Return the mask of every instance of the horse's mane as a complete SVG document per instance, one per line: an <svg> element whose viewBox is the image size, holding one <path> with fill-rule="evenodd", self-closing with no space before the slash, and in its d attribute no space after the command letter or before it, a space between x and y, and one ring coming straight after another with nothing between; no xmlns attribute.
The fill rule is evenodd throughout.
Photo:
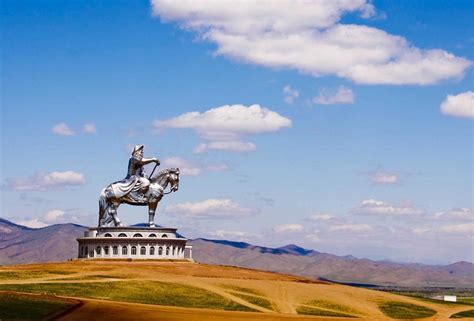
<svg viewBox="0 0 474 321"><path fill-rule="evenodd" d="M180 170L176 168L167 168L169 169L164 169L160 171L154 176L151 178L150 179L156 180L160 178L162 176L167 174L171 172L176 172Z"/></svg>

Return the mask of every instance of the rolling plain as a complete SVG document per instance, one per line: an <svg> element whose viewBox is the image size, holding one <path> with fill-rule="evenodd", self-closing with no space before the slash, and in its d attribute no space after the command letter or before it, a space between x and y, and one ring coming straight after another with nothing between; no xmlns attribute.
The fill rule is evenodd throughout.
<svg viewBox="0 0 474 321"><path fill-rule="evenodd" d="M31 264L0 267L0 319L100 320L311 320L348 320L356 318L360 320L380 320L403 319L446 320L458 313L469 316L474 306L467 304L438 302L379 291L348 286L301 277L243 268L183 262L133 261L75 261L52 263Z"/></svg>

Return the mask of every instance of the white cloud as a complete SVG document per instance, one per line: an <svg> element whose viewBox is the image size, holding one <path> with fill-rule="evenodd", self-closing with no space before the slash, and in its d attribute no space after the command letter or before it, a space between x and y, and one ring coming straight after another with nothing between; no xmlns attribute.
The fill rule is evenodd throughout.
<svg viewBox="0 0 474 321"><path fill-rule="evenodd" d="M194 129L202 138L213 141L229 141L238 140L240 136L275 132L285 127L291 127L291 120L282 116L277 113L259 105L252 105L248 107L241 105L226 105L220 107L214 108L202 113L198 112L189 112L168 120L157 120L153 123L156 129L172 128L187 129Z"/></svg>
<svg viewBox="0 0 474 321"><path fill-rule="evenodd" d="M216 172L226 171L230 168L225 164L214 164L204 165L197 163L192 162L179 157L170 157L164 160L164 166L169 167L175 167L180 169L180 173L185 176L197 176L203 173L204 170Z"/></svg>
<svg viewBox="0 0 474 321"><path fill-rule="evenodd" d="M209 171L217 172L228 171L230 169L228 165L224 164L210 164L212 165L207 165L206 168Z"/></svg>
<svg viewBox="0 0 474 321"><path fill-rule="evenodd" d="M16 223L19 225L28 226L26 227L35 228L40 228L45 227L48 225L43 222L42 222L38 219L30 219L32 220L27 220L17 221Z"/></svg>
<svg viewBox="0 0 474 321"><path fill-rule="evenodd" d="M439 219L454 220L474 220L474 212L472 209L468 208L453 208L452 210L443 212L437 212L434 214L435 218Z"/></svg>
<svg viewBox="0 0 474 321"><path fill-rule="evenodd" d="M422 235L431 231L431 229L429 228L423 227L420 227L412 229L413 233L418 235Z"/></svg>
<svg viewBox="0 0 474 321"><path fill-rule="evenodd" d="M313 221L329 221L335 219L335 216L334 216L330 214L314 214L310 216L309 215L308 220Z"/></svg>
<svg viewBox="0 0 474 321"><path fill-rule="evenodd" d="M441 227L440 230L442 232L456 234L468 234L472 236L474 236L474 223L465 223L467 224L463 224L449 225Z"/></svg>
<svg viewBox="0 0 474 321"><path fill-rule="evenodd" d="M155 130L162 130L166 128L191 129L197 132L199 136L208 141L199 145L194 149L194 153L198 154L211 150L217 150L239 152L247 152L256 150L256 145L252 143L240 141L243 136L275 132L285 127L291 127L292 123L291 120L277 113L259 105L252 105L248 107L241 105L227 105L215 108L202 113L198 112L189 112L167 120L155 120L154 124Z"/></svg>
<svg viewBox="0 0 474 321"><path fill-rule="evenodd" d="M365 232L370 231L373 229L370 225L366 224L342 224L338 225L335 225L330 227L329 230L332 231L340 231L359 232Z"/></svg>
<svg viewBox="0 0 474 321"><path fill-rule="evenodd" d="M242 231L228 230L223 230L221 229L214 232L211 232L210 235L215 236L222 238L242 239L247 238L249 235L250 234Z"/></svg>
<svg viewBox="0 0 474 321"><path fill-rule="evenodd" d="M306 239L312 242L320 242L321 240L320 236L316 233L313 233L305 235L305 239Z"/></svg>
<svg viewBox="0 0 474 321"><path fill-rule="evenodd" d="M305 1L283 0L269 2L249 1L221 1L209 3L205 0L182 1L170 0L152 0L152 13L164 22L176 22L185 30L197 32L202 40L217 44L215 54L245 62L275 68L288 68L316 76L333 75L365 84L416 84L423 85L436 83L442 80L462 77L466 69L471 65L470 61L439 49L424 50L415 47L402 37L390 34L382 30L364 25L338 23L343 15L350 13L358 13L364 18L374 17L375 9L368 0L328 1Z"/></svg>
<svg viewBox="0 0 474 321"><path fill-rule="evenodd" d="M328 105L345 103L346 104L352 104L354 101L354 94L352 90L344 86L339 86L336 90L327 88L322 90L321 91L318 96L313 98L312 102L315 104Z"/></svg>
<svg viewBox="0 0 474 321"><path fill-rule="evenodd" d="M282 224L284 225L279 225L274 227L273 230L274 232L279 233L298 232L302 231L303 230L303 226L299 224Z"/></svg>
<svg viewBox="0 0 474 321"><path fill-rule="evenodd" d="M295 100L299 97L299 91L295 89L288 85L283 88L284 99L287 104L293 104Z"/></svg>
<svg viewBox="0 0 474 321"><path fill-rule="evenodd" d="M74 186L81 185L85 184L85 178L84 174L71 171L67 171L61 172L56 171L48 173L42 172L28 178L12 178L8 179L7 183L7 187L14 190L21 191L42 191L54 189L59 189L64 188L70 186Z"/></svg>
<svg viewBox="0 0 474 321"><path fill-rule="evenodd" d="M466 91L457 95L448 95L446 99L442 103L440 108L442 113L448 115L459 117L474 118L474 92L470 91Z"/></svg>
<svg viewBox="0 0 474 321"><path fill-rule="evenodd" d="M65 123L59 123L57 124L51 128L51 132L58 135L65 136L71 136L75 135L75 132Z"/></svg>
<svg viewBox="0 0 474 321"><path fill-rule="evenodd" d="M180 173L185 176L196 176L202 173L202 168L199 166L183 159L178 157L172 157L165 159L164 164L167 167L171 167L180 168Z"/></svg>
<svg viewBox="0 0 474 321"><path fill-rule="evenodd" d="M381 201L376 200L372 199L362 201L361 205L353 209L352 212L358 214L370 214L383 216L387 215L408 216L418 216L424 214L425 212L424 210L415 208L410 206L400 205L395 205Z"/></svg>
<svg viewBox="0 0 474 321"><path fill-rule="evenodd" d="M396 173L381 171L377 171L371 175L371 181L378 184L394 184L399 183L399 177Z"/></svg>
<svg viewBox="0 0 474 321"><path fill-rule="evenodd" d="M173 214L176 214L191 218L202 219L230 219L246 217L256 214L258 210L244 207L230 199L208 199L200 202L188 202L172 205L165 208L165 212Z"/></svg>
<svg viewBox="0 0 474 321"><path fill-rule="evenodd" d="M96 133L97 129L96 131L96 125L92 123L88 123L86 124L85 124L83 128L83 132L87 134L91 134Z"/></svg>
<svg viewBox="0 0 474 321"><path fill-rule="evenodd" d="M203 153L209 150L214 150L229 151L242 153L256 151L256 145L250 142L234 141L213 141L215 142L202 143L195 147L193 151L194 153L199 154Z"/></svg>
<svg viewBox="0 0 474 321"><path fill-rule="evenodd" d="M51 223L52 222L56 222L64 217L65 212L63 210L59 209L55 209L47 212L42 218L43 221Z"/></svg>

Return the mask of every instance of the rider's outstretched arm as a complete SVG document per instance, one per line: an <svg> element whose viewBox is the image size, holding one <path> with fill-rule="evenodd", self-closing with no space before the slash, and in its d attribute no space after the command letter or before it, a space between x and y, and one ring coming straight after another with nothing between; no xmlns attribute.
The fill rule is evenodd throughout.
<svg viewBox="0 0 474 321"><path fill-rule="evenodd" d="M140 160L141 164L141 165L145 165L150 163L155 162L159 165L160 165L160 161L156 158L151 158L149 159L143 158Z"/></svg>

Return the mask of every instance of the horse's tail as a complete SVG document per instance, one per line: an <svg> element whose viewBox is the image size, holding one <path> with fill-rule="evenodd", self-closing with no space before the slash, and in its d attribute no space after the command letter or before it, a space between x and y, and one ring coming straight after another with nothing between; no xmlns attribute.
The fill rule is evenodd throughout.
<svg viewBox="0 0 474 321"><path fill-rule="evenodd" d="M107 201L107 197L105 191L106 189L104 188L101 192L99 196L99 226L101 226L101 224L105 217L106 210L108 206Z"/></svg>

